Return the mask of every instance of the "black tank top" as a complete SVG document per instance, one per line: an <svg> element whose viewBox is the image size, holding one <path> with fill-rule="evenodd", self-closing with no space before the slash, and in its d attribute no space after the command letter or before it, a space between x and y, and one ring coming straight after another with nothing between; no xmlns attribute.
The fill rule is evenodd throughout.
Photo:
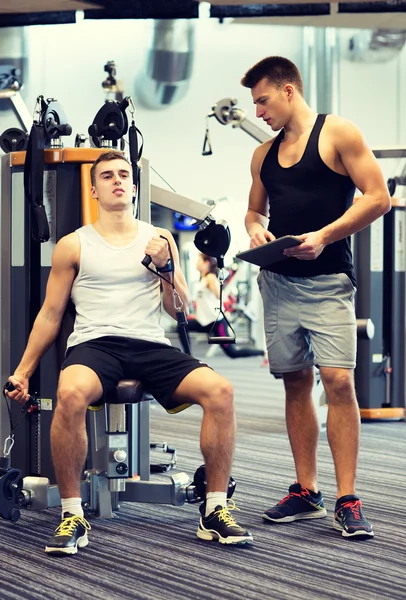
<svg viewBox="0 0 406 600"><path fill-rule="evenodd" d="M260 176L268 195L270 208L270 219L268 228L277 238L287 235L298 235L318 230L339 218L352 205L355 191L355 186L350 177L339 174L330 169L321 159L318 148L319 135L326 118L326 114L319 114L312 130L302 158L294 166L287 168L281 167L278 160L278 150L284 135L284 129L280 132L272 144L262 164ZM301 260L290 258L273 265L267 270L287 276L306 277L343 272L347 274L355 286L355 279L349 237L326 246L316 260Z"/></svg>

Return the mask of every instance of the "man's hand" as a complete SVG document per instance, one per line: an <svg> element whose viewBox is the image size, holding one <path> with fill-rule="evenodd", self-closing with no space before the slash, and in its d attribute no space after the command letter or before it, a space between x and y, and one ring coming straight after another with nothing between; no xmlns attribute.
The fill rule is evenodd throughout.
<svg viewBox="0 0 406 600"><path fill-rule="evenodd" d="M270 232L260 225L257 227L252 227L250 231L250 249L255 247L260 246L270 241L274 241L276 239L274 235Z"/></svg>
<svg viewBox="0 0 406 600"><path fill-rule="evenodd" d="M23 405L29 400L30 395L28 391L29 381L26 377L21 375L16 372L14 375L10 376L8 380L16 389L10 392L6 391L7 396Z"/></svg>
<svg viewBox="0 0 406 600"><path fill-rule="evenodd" d="M303 240L302 244L290 248L284 249L284 255L290 257L296 258L300 260L315 260L321 253L324 249L326 245L324 242L323 234L319 231L317 231L295 236Z"/></svg>
<svg viewBox="0 0 406 600"><path fill-rule="evenodd" d="M152 262L156 267L161 268L165 266L167 262L170 257L168 249L168 242L164 239L155 235L148 243L145 249L145 253L151 257Z"/></svg>

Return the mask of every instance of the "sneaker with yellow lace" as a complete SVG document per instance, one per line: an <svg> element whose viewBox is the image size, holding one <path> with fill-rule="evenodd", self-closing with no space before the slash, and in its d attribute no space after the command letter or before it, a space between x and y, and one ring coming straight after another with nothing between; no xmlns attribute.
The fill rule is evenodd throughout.
<svg viewBox="0 0 406 600"><path fill-rule="evenodd" d="M197 537L203 540L212 541L217 541L222 544L243 544L252 543L253 537L251 533L239 526L235 519L229 512L233 510L239 510L236 506L233 500L229 500L227 507L217 506L213 512L206 517L205 514L206 504L204 501L199 508L201 515L199 526L197 532Z"/></svg>
<svg viewBox="0 0 406 600"><path fill-rule="evenodd" d="M88 538L87 533L91 528L89 523L83 517L64 512L63 518L60 524L56 529L54 535L49 539L45 548L45 553L62 554L76 554L79 548L85 548L88 544Z"/></svg>

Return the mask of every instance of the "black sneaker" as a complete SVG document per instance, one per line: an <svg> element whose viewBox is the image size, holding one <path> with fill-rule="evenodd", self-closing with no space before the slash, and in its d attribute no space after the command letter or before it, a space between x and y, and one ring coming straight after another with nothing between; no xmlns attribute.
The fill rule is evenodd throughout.
<svg viewBox="0 0 406 600"><path fill-rule="evenodd" d="M265 521L280 522L285 523L303 519L312 519L323 518L327 516L327 512L324 506L323 498L320 491L316 494L302 487L300 483L295 483L289 487L289 494L285 497L275 506L265 511L262 517Z"/></svg>
<svg viewBox="0 0 406 600"><path fill-rule="evenodd" d="M212 541L217 541L222 544L248 544L253 542L253 537L251 533L238 525L234 518L230 513L231 510L239 510L235 505L234 500L229 500L227 507L217 506L213 512L206 517L205 514L206 503L204 501L199 508L201 513L201 517L196 536L203 540Z"/></svg>
<svg viewBox="0 0 406 600"><path fill-rule="evenodd" d="M334 529L342 532L342 536L346 537L369 538L375 537L371 523L364 517L362 510L362 504L359 498L354 495L348 495L340 498L336 502L334 519L333 524Z"/></svg>
<svg viewBox="0 0 406 600"><path fill-rule="evenodd" d="M87 531L91 529L90 525L83 517L71 515L70 513L65 513L60 525L56 528L55 533L48 542L45 548L45 553L62 554L76 554L79 548L83 548L88 545Z"/></svg>

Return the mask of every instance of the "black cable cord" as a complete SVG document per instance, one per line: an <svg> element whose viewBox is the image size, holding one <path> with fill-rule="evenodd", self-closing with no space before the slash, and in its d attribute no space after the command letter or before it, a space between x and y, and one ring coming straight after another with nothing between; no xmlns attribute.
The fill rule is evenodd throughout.
<svg viewBox="0 0 406 600"><path fill-rule="evenodd" d="M3 390L3 395L5 399L9 418L11 435L14 432L24 417L29 407L33 405L33 402L29 400L27 402L21 409L22 414L15 424L13 424L11 408L11 403L10 405L9 399L6 393L6 387L4 387Z"/></svg>
<svg viewBox="0 0 406 600"><path fill-rule="evenodd" d="M226 336L225 340L227 340L227 343L235 343L236 334L234 330L226 316L223 309L223 280L219 279L220 286L219 297L219 309L216 320L214 322L209 332L208 336L210 342L210 338L217 343L221 343L221 337L212 336L212 333L215 333L217 324L219 320L220 315L227 325L227 326L231 331L233 335L231 336ZM227 339L227 337L233 338L235 339Z"/></svg>
<svg viewBox="0 0 406 600"><path fill-rule="evenodd" d="M191 355L191 350L188 336L186 331L187 321L186 315L183 309L183 302L174 285L175 267L171 246L169 240L161 235L159 236L167 241L172 269L169 273L169 280L156 270L150 268L148 264L143 263L147 269L171 285L173 289L174 301L174 305L176 313L176 318L178 325L181 338L188 354ZM179 304L177 307L177 300Z"/></svg>
<svg viewBox="0 0 406 600"><path fill-rule="evenodd" d="M172 270L169 274L170 280L163 277L161 273L159 273L155 268L155 270L150 268L149 265L144 265L148 270L158 276L163 280L168 283L172 286L173 290L175 290L174 282L175 268L171 246L169 240L165 237L161 235L160 236L161 238L166 240L168 245L168 249L172 266Z"/></svg>

